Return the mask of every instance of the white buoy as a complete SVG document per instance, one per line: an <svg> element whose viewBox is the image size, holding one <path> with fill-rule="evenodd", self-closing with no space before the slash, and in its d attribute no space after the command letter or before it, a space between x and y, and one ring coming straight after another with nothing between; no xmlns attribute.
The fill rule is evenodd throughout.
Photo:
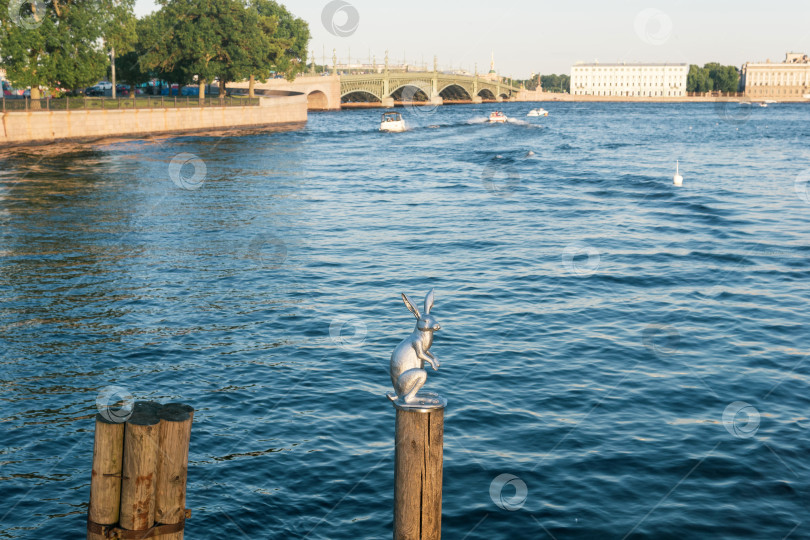
<svg viewBox="0 0 810 540"><path fill-rule="evenodd" d="M676 161L676 173L673 178L673 184L676 186L681 186L683 182L683 178L679 173L679 161Z"/></svg>

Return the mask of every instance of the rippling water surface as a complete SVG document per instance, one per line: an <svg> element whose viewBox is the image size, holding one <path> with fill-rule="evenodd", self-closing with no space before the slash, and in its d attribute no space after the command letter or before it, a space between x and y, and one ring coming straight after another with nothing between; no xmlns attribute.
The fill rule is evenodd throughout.
<svg viewBox="0 0 810 540"><path fill-rule="evenodd" d="M312 114L305 130L229 138L189 137L115 143L60 155L33 150L0 157L0 385L0 538L82 538L88 499L96 396L104 387L119 386L140 399L187 402L197 407L190 450L187 538L389 538L392 524L394 411L386 398L389 355L414 324L398 293L420 297L436 287L435 315L443 326L431 348L443 365L427 385L446 396L443 532L447 539L583 538L807 538L810 471L808 334L810 109L801 105L742 106L549 103L549 118L525 118L530 104L502 105L516 120L504 126L483 123L492 105L403 110L412 129L404 134L378 134L379 110ZM672 187L676 158L686 183ZM175 174L186 153L198 157Z"/></svg>

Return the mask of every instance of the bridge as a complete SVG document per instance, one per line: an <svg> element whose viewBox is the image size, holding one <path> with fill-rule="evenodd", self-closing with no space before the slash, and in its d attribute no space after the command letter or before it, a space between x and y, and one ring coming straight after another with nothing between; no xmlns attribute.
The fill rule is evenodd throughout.
<svg viewBox="0 0 810 540"><path fill-rule="evenodd" d="M520 94L526 91L503 81L499 77L447 74L434 70L426 72L387 72L341 75L334 73L325 76L307 75L300 76L291 82L281 79L272 79L264 83L255 83L255 90L278 90L298 92L307 95L309 110L336 110L342 107L363 106L392 107L396 104L420 102L427 104L497 102L520 99ZM229 88L247 89L249 83L245 82L228 84Z"/></svg>
<svg viewBox="0 0 810 540"><path fill-rule="evenodd" d="M500 78L493 79L476 76L447 74L434 72L410 72L340 75L340 95L342 104L367 103L378 103L384 107L389 107L399 102L428 102L432 104L441 104L445 102L457 103L461 102L478 103L485 101L504 101L516 96L521 89L501 81Z"/></svg>

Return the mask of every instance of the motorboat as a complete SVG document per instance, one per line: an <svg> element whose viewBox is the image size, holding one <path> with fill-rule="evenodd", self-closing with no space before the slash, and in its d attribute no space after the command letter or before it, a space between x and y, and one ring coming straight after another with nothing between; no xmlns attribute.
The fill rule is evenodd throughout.
<svg viewBox="0 0 810 540"><path fill-rule="evenodd" d="M391 132L402 132L406 131L406 126L401 114L396 112L386 112L382 114L380 126L380 131Z"/></svg>
<svg viewBox="0 0 810 540"><path fill-rule="evenodd" d="M507 116L503 112L499 111L495 111L490 114L489 119L489 123L506 123L508 120Z"/></svg>
<svg viewBox="0 0 810 540"><path fill-rule="evenodd" d="M762 103L758 103L759 107L764 107L762 108L768 107L768 104L764 102L760 102Z"/></svg>
<svg viewBox="0 0 810 540"><path fill-rule="evenodd" d="M545 109L541 108L537 108L539 109L534 109L530 111L527 115L527 116L532 117L547 117L549 113Z"/></svg>

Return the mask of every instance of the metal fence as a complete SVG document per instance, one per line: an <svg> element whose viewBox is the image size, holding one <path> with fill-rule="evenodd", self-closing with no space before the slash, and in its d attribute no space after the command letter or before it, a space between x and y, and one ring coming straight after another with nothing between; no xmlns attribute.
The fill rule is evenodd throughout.
<svg viewBox="0 0 810 540"><path fill-rule="evenodd" d="M728 92L712 91L710 92L687 92L687 97L743 97L746 95L742 92Z"/></svg>
<svg viewBox="0 0 810 540"><path fill-rule="evenodd" d="M77 110L97 110L177 108L253 106L258 106L261 98L253 98L238 96L206 97L202 99L191 96L144 96L115 98L97 97L80 97L73 97L32 99L27 97L23 98L2 98L2 111L54 111Z"/></svg>

